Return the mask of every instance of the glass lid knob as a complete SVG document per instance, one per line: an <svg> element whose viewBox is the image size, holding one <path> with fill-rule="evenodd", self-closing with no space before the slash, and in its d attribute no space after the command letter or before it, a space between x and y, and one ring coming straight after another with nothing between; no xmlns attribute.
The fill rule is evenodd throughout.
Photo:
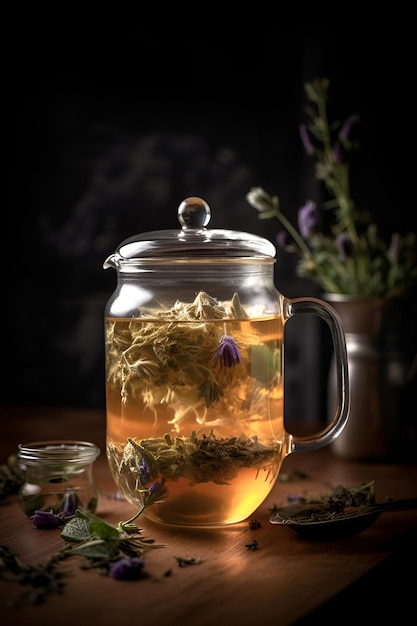
<svg viewBox="0 0 417 626"><path fill-rule="evenodd" d="M189 230L187 229L198 230L204 228L209 223L211 216L211 211L209 205L202 199L198 197L188 197L179 205L178 212L178 218L183 230Z"/></svg>

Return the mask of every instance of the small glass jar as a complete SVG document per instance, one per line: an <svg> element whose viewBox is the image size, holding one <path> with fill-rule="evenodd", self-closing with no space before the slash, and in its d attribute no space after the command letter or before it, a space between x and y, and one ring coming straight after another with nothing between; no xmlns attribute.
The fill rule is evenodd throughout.
<svg viewBox="0 0 417 626"><path fill-rule="evenodd" d="M94 443L81 441L63 440L58 441L43 441L18 444L18 455L19 463L25 471L25 480L19 491L19 502L24 512L29 516L33 515L36 510L48 511L56 514L73 515L77 509L94 512L98 506L99 496L99 490L93 481L92 472L92 465L100 453L99 449Z"/></svg>

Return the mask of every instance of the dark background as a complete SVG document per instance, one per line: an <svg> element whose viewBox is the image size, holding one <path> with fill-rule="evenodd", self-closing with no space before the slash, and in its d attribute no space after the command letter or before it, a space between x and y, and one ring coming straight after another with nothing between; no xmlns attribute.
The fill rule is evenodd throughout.
<svg viewBox="0 0 417 626"><path fill-rule="evenodd" d="M368 31L353 36L275 33L267 23L261 31L202 32L196 27L162 35L153 23L140 24L136 38L117 30L117 42L112 30L93 35L55 20L51 27L31 28L29 18L13 44L13 61L3 73L5 180L8 200L3 212L3 294L2 317L4 349L2 403L9 404L104 406L104 306L115 286L114 270L103 271L103 261L125 237L149 230L179 227L176 216L179 203L190 194L203 197L212 208L210 227L253 231L275 241L277 221L260 221L244 197L253 185L280 196L282 209L295 221L298 209L309 196L319 201L321 191L314 178L314 162L305 155L297 132L306 104L303 82L325 76L331 81L330 117L343 119L352 113L360 114L360 148L352 169L352 192L359 205L371 211L385 235L395 230L404 233L416 227L415 188L414 41L404 36L393 40L384 33L370 37ZM323 417L325 409L325 389L329 351L327 333L316 320L303 321L303 327L288 324L287 362L288 413ZM312 283L295 278L293 257L279 250L275 284L286 296L319 295Z"/></svg>

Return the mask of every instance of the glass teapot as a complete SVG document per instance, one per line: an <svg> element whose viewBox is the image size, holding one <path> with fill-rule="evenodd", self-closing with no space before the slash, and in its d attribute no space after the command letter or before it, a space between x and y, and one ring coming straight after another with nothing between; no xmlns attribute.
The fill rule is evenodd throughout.
<svg viewBox="0 0 417 626"><path fill-rule="evenodd" d="M342 431L348 419L349 391L345 336L338 314L326 302L313 298L286 299L274 286L275 249L271 242L256 235L238 231L207 229L211 213L208 204L199 197L189 197L177 209L181 229L146 232L123 241L103 264L117 270L117 285L105 307L105 349L107 441L106 454L115 482L128 501L139 508L146 507L143 515L156 522L181 526L220 526L245 520L262 504L275 484L283 461L291 452L316 450L332 442ZM320 316L330 327L335 357L337 388L335 414L324 429L313 435L301 438L286 431L284 424L284 326L292 316L306 313Z"/></svg>

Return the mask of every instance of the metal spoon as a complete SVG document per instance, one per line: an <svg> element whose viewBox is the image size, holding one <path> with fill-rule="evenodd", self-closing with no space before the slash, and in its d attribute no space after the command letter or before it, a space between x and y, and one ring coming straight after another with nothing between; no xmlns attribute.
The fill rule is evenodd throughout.
<svg viewBox="0 0 417 626"><path fill-rule="evenodd" d="M293 531L308 539L315 540L333 540L352 536L365 530L372 525L383 512L407 510L417 508L417 498L409 498L411 499L394 500L369 506L351 507L346 507L342 514L331 516L328 505L319 503L303 504L293 504L274 509L270 516L269 520L272 524L285 525Z"/></svg>

